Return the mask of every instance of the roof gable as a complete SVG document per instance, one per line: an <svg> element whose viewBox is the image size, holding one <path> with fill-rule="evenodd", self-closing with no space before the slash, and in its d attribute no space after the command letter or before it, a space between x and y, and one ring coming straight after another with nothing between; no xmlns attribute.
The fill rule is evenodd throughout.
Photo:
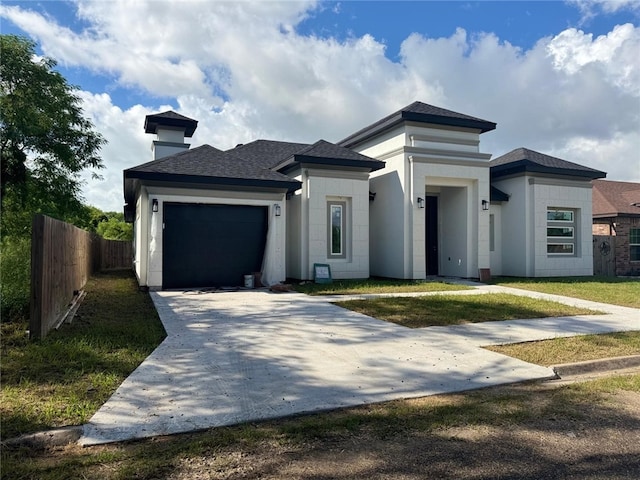
<svg viewBox="0 0 640 480"><path fill-rule="evenodd" d="M593 188L593 217L640 216L640 183L624 182L601 180L595 180L592 182Z"/></svg>
<svg viewBox="0 0 640 480"><path fill-rule="evenodd" d="M362 129L337 143L337 144L349 148L380 133L406 121L410 121L455 127L460 127L476 129L483 133L496 129L496 123L431 105L417 101Z"/></svg>
<svg viewBox="0 0 640 480"><path fill-rule="evenodd" d="M329 142L324 140L319 141L298 152L293 155L292 161L297 163L318 164L349 167L364 168L373 171L383 168L386 163L358 153L349 149ZM291 161L280 167L284 172L291 163Z"/></svg>
<svg viewBox="0 0 640 480"><path fill-rule="evenodd" d="M525 148L518 148L510 152L494 159L490 161L491 179L510 175L528 173L539 173L555 175L579 177L585 179L593 179L605 177L606 173L601 171L538 152Z"/></svg>

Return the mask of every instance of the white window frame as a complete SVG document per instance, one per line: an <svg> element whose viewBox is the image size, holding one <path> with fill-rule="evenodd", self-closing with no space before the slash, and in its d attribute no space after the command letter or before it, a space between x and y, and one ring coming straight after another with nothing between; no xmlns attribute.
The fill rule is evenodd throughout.
<svg viewBox="0 0 640 480"><path fill-rule="evenodd" d="M561 207L548 207L546 213L547 225L546 223L547 255L552 256L576 256L576 252L577 240L576 236L577 228L577 211L573 209ZM571 235L550 235L550 229L570 229ZM552 251L558 249L559 246L560 251Z"/></svg>
<svg viewBox="0 0 640 480"><path fill-rule="evenodd" d="M574 239L575 230L574 226L547 225L547 239L556 239L560 240L567 239ZM558 235L550 234L550 229L565 229L570 231L570 235Z"/></svg>
<svg viewBox="0 0 640 480"><path fill-rule="evenodd" d="M343 201L335 201L329 200L327 203L327 257L330 259L346 259L347 241L347 202ZM334 251L334 245L333 241L334 237L334 221L333 214L335 209L339 209L340 215L340 223L339 227L340 241L340 251Z"/></svg>
<svg viewBox="0 0 640 480"><path fill-rule="evenodd" d="M490 252L494 252L495 250L495 216L494 214L490 214L490 244Z"/></svg>
<svg viewBox="0 0 640 480"><path fill-rule="evenodd" d="M636 248L640 249L640 243L636 243L632 243L632 234L634 230L638 230L638 241L640 242L640 228L636 227L631 227L629 231L629 260L632 262L640 262L640 256L636 259L632 259L632 247L636 247Z"/></svg>

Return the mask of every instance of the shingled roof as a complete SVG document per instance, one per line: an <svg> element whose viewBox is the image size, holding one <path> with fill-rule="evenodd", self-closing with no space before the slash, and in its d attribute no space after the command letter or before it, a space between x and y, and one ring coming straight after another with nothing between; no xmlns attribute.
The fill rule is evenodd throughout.
<svg viewBox="0 0 640 480"><path fill-rule="evenodd" d="M247 144L238 145L234 148L226 151L242 158L250 159L253 161L262 163L267 168L273 168L296 153L309 147L309 144L266 140L257 140Z"/></svg>
<svg viewBox="0 0 640 480"><path fill-rule="evenodd" d="M223 185L231 185L253 187L279 188L293 191L300 187L300 182L275 171L266 168L259 162L245 158L239 158L231 153L225 152L208 145L202 146L162 158L128 169L124 171L125 197L127 203L133 200L135 192L135 181L144 180L162 182L195 184L216 186Z"/></svg>
<svg viewBox="0 0 640 480"><path fill-rule="evenodd" d="M168 111L160 113L145 116L145 122L144 127L146 133L156 134L158 125L181 128L185 128L185 137L192 137L198 125L198 121L195 120L172 111Z"/></svg>
<svg viewBox="0 0 640 480"><path fill-rule="evenodd" d="M322 165L362 168L372 171L378 170L384 167L385 162L360 154L349 149L320 139L319 141L295 153L288 159L276 167L280 171L285 173L296 167L299 163Z"/></svg>
<svg viewBox="0 0 640 480"><path fill-rule="evenodd" d="M506 154L496 158L490 161L491 177L492 179L514 174L529 173L538 173L579 177L586 179L593 179L606 177L606 173L598 170L534 151L526 148L518 148Z"/></svg>
<svg viewBox="0 0 640 480"><path fill-rule="evenodd" d="M362 168L374 171L384 167L384 162L380 161L326 141L320 140L312 145L296 143L262 140L258 140L248 144L238 146L226 152L260 163L266 167L285 173L291 170L301 163L333 166Z"/></svg>
<svg viewBox="0 0 640 480"><path fill-rule="evenodd" d="M349 148L401 123L406 121L410 121L457 127L462 127L480 130L480 134L496 129L496 123L431 105L417 101L362 129L337 143L337 144Z"/></svg>
<svg viewBox="0 0 640 480"><path fill-rule="evenodd" d="M627 216L640 217L640 183L625 182L601 180L595 180L592 182L593 218Z"/></svg>

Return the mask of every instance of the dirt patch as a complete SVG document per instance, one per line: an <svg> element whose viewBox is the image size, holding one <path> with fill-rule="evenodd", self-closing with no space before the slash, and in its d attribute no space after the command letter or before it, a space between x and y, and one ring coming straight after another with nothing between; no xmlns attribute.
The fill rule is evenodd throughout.
<svg viewBox="0 0 640 480"><path fill-rule="evenodd" d="M414 480L428 478L485 479L547 479L566 478L585 479L640 478L640 416L630 424L626 414L619 418L594 418L588 415L579 420L561 418L547 419L515 427L475 426L445 428L435 432L409 432L382 439L363 434L327 441L315 441L293 451L286 447L269 444L247 451L229 449L217 455L226 461L212 469L211 457L192 458L183 462L167 479L182 480L195 478L296 479L357 479L386 478ZM623 410L636 410L640 399L637 395L616 400ZM629 400L636 406L630 409Z"/></svg>
<svg viewBox="0 0 640 480"><path fill-rule="evenodd" d="M124 444L86 448L76 446L28 453L32 472L18 478L53 478L58 466L64 467L68 478L134 478L179 480L194 479L384 479L413 480L429 478L483 479L640 479L640 392L623 390L608 394L574 385L553 387L535 383L494 388L481 391L393 402L330 413L160 438Z"/></svg>

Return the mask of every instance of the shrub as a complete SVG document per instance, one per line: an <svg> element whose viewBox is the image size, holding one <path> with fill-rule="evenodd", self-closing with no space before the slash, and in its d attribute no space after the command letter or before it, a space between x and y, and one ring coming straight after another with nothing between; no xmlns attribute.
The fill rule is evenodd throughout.
<svg viewBox="0 0 640 480"><path fill-rule="evenodd" d="M0 244L0 313L2 322L28 319L30 294L30 266L31 244L30 237L4 237Z"/></svg>

